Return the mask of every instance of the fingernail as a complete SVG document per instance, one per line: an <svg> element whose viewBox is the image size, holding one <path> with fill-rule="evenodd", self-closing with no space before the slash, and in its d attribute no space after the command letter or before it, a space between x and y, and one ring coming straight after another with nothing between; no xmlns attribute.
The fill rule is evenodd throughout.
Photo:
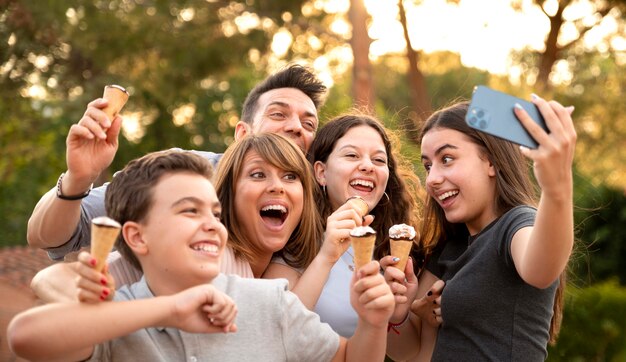
<svg viewBox="0 0 626 362"><path fill-rule="evenodd" d="M90 265L92 266L96 266L97 262L98 261L94 258L91 258L89 262Z"/></svg>
<svg viewBox="0 0 626 362"><path fill-rule="evenodd" d="M565 108L567 112L568 110L569 114L572 114L574 112L575 108L574 106L569 106Z"/></svg>
<svg viewBox="0 0 626 362"><path fill-rule="evenodd" d="M103 301L107 298L103 295L101 295L99 299L102 301Z"/></svg>
<svg viewBox="0 0 626 362"><path fill-rule="evenodd" d="M428 291L427 296L430 296L434 293L432 291Z"/></svg>
<svg viewBox="0 0 626 362"><path fill-rule="evenodd" d="M100 282L102 283L100 284L107 285L107 281L106 278L101 278Z"/></svg>
<svg viewBox="0 0 626 362"><path fill-rule="evenodd" d="M401 259L397 257L393 257L392 260L393 262L397 262Z"/></svg>
<svg viewBox="0 0 626 362"><path fill-rule="evenodd" d="M105 296L108 296L109 294L109 290L105 288L105 289L102 290L102 294Z"/></svg>
<svg viewBox="0 0 626 362"><path fill-rule="evenodd" d="M515 103L514 107L517 109L522 110L523 110L523 108L519 103Z"/></svg>
<svg viewBox="0 0 626 362"><path fill-rule="evenodd" d="M536 94L532 93L531 96L532 99L535 100L539 98Z"/></svg>

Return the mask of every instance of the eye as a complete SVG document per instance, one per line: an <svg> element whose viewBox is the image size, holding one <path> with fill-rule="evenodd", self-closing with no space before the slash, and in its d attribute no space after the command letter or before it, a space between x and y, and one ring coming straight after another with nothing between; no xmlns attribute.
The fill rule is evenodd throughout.
<svg viewBox="0 0 626 362"><path fill-rule="evenodd" d="M449 162L453 161L453 158L450 156L447 155L442 157L442 163L445 164L449 163Z"/></svg>
<svg viewBox="0 0 626 362"><path fill-rule="evenodd" d="M374 158L374 162L384 165L388 164L387 163L387 159L386 158L378 157L379 158Z"/></svg>
<svg viewBox="0 0 626 362"><path fill-rule="evenodd" d="M215 211L214 210L213 215L217 220L221 222L221 219L222 215L221 210L217 210L219 211Z"/></svg>
<svg viewBox="0 0 626 362"><path fill-rule="evenodd" d="M302 123L305 129L306 129L313 132L317 130L316 122L315 122L311 120L306 120L302 122Z"/></svg>
<svg viewBox="0 0 626 362"><path fill-rule="evenodd" d="M194 207L189 207L184 209L180 212L187 214L198 214L198 209Z"/></svg>
<svg viewBox="0 0 626 362"><path fill-rule="evenodd" d="M269 114L269 117L272 119L280 120L285 118L285 114L282 112L273 112Z"/></svg>
<svg viewBox="0 0 626 362"><path fill-rule="evenodd" d="M355 159L358 158L358 155L355 153L349 153L344 156L347 158Z"/></svg>
<svg viewBox="0 0 626 362"><path fill-rule="evenodd" d="M423 166L426 172L429 173L430 170L432 165L430 164L432 163L423 163Z"/></svg>
<svg viewBox="0 0 626 362"><path fill-rule="evenodd" d="M251 178L256 179L261 179L265 177L265 175L264 173L260 171L255 171L257 172L252 172L250 175Z"/></svg>
<svg viewBox="0 0 626 362"><path fill-rule="evenodd" d="M291 172L284 175L283 178L290 181L295 181L299 180L298 174Z"/></svg>

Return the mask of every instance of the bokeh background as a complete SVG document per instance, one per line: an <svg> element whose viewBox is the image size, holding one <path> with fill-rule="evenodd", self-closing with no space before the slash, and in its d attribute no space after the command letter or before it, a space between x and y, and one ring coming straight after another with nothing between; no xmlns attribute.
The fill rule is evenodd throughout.
<svg viewBox="0 0 626 362"><path fill-rule="evenodd" d="M563 329L558 344L550 348L549 361L626 361L626 201L626 1L593 0L452 0L190 0L186 1L126 0L109 1L93 0L0 0L0 250L15 250L26 244L26 223L38 199L53 186L65 166L65 137L71 124L80 120L87 103L101 95L105 84L119 84L128 88L132 95L122 114L124 121L119 151L109 171L99 177L102 183L129 160L150 151L174 147L222 152L232 141L244 97L257 81L288 63L296 62L312 66L331 89L321 116L322 122L354 106L370 109L400 136L402 151L414 161L416 174L422 175L416 129L432 111L461 98L469 99L474 85L483 84L527 99L533 93L576 107L574 117L579 138L575 162L575 191L578 246L572 259ZM0 276L8 270L6 264L0 266Z"/></svg>

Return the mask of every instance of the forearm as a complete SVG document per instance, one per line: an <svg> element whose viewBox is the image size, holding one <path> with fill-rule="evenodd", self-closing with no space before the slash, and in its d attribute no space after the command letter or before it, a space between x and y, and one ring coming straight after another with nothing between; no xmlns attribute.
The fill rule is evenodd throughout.
<svg viewBox="0 0 626 362"><path fill-rule="evenodd" d="M571 197L560 200L541 197L536 219L527 248L525 259L529 268L533 268L531 284L540 287L546 287L554 282L565 268L569 259L573 246L574 239L573 216L573 202Z"/></svg>
<svg viewBox="0 0 626 362"><path fill-rule="evenodd" d="M386 326L373 326L359 319L356 330L353 336L348 340L346 348L346 361L384 361L385 357L387 332Z"/></svg>
<svg viewBox="0 0 626 362"><path fill-rule="evenodd" d="M391 358L398 361L410 359L418 353L420 349L421 327L421 323L419 317L409 312L409 318L400 325L391 330L387 334L387 340L386 353Z"/></svg>
<svg viewBox="0 0 626 362"><path fill-rule="evenodd" d="M39 248L56 247L64 244L71 238L77 226L80 219L81 209L81 200L65 200L59 199L56 195L56 186L44 195L37 204L28 222L27 233L27 238L29 245Z"/></svg>
<svg viewBox="0 0 626 362"><path fill-rule="evenodd" d="M47 303L60 302L73 302L77 301L77 289L75 279L79 276L69 263L57 263L42 270L37 273L31 282L31 288L38 297Z"/></svg>
<svg viewBox="0 0 626 362"><path fill-rule="evenodd" d="M75 356L82 351L89 351L88 358L94 346L100 343L126 335L143 328L159 325L170 311L165 298L152 298L133 301L95 304L75 303L51 304L29 310L19 315L12 320L8 328L8 339L13 351L19 356L33 360L61 358L65 356Z"/></svg>
<svg viewBox="0 0 626 362"><path fill-rule="evenodd" d="M324 287L328 279L329 275L334 263L326 261L319 253L318 255L307 268L296 282L291 291L298 296L302 303L310 310L314 309L318 301Z"/></svg>

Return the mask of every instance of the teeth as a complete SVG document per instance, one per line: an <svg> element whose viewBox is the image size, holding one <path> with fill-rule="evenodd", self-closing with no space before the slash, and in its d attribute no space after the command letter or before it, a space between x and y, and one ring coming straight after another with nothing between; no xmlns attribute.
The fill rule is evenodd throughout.
<svg viewBox="0 0 626 362"><path fill-rule="evenodd" d="M364 187L374 188L374 186L373 182L369 181L361 180L355 180L350 183L351 186L357 185L366 186Z"/></svg>
<svg viewBox="0 0 626 362"><path fill-rule="evenodd" d="M197 251L210 252L214 253L218 251L218 246L213 244L200 244L192 246L192 249Z"/></svg>
<svg viewBox="0 0 626 362"><path fill-rule="evenodd" d="M442 194L438 197L440 201L446 200L445 199L458 194L458 190L454 190L456 191L449 191Z"/></svg>
<svg viewBox="0 0 626 362"><path fill-rule="evenodd" d="M285 207L281 205L269 205L264 207L260 210L263 211L276 210L281 212L282 213L286 213L287 211L286 207Z"/></svg>

